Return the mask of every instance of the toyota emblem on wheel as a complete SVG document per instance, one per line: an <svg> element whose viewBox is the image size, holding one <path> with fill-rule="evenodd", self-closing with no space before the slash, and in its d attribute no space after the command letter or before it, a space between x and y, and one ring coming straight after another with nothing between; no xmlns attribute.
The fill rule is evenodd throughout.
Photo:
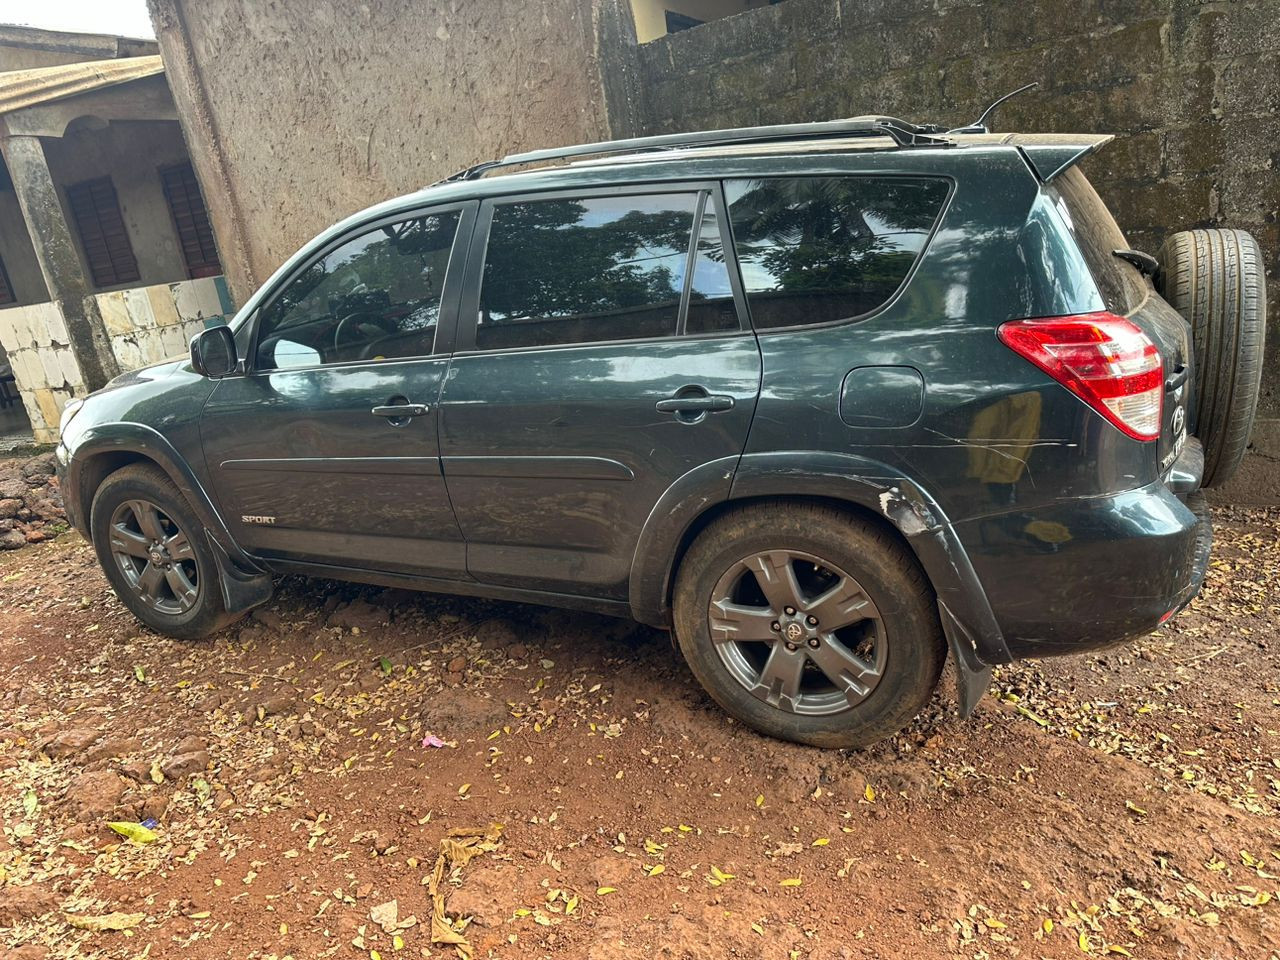
<svg viewBox="0 0 1280 960"><path fill-rule="evenodd" d="M790 623L786 629L786 635L788 639L794 642L800 639L803 634L803 628L797 623Z"/></svg>

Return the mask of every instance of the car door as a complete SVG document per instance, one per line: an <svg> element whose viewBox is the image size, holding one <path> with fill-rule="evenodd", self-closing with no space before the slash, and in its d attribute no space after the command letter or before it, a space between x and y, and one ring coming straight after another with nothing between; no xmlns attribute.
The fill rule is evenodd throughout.
<svg viewBox="0 0 1280 960"><path fill-rule="evenodd" d="M482 203L460 315L458 343L441 400L441 448L446 484L467 545L467 569L483 583L607 599L623 599L639 534L661 496L684 475L713 463L726 493L751 422L760 384L759 347L747 326L728 245L722 237L723 201L713 183L503 197Z"/></svg>
<svg viewBox="0 0 1280 960"><path fill-rule="evenodd" d="M396 571L423 576L465 578L465 548L443 483L438 450L438 397L448 363L448 347L477 203L467 203L402 213L365 224L327 245L284 281L259 311L244 374L219 381L203 412L201 430L207 468L225 516L245 550L271 560Z"/></svg>

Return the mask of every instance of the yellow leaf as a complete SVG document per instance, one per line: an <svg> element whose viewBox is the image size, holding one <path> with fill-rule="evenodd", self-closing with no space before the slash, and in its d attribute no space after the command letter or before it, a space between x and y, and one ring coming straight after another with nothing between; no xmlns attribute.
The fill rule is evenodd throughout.
<svg viewBox="0 0 1280 960"><path fill-rule="evenodd" d="M490 741L495 739L501 735L501 730L495 730L485 738Z"/></svg>
<svg viewBox="0 0 1280 960"><path fill-rule="evenodd" d="M533 912L527 908L517 908L514 912L515 916L520 917L525 917L529 916Z"/></svg>
<svg viewBox="0 0 1280 960"><path fill-rule="evenodd" d="M370 960L381 960L381 956L379 952L375 949L370 951Z"/></svg>
<svg viewBox="0 0 1280 960"><path fill-rule="evenodd" d="M616 892L616 888L608 886L597 887L596 895L603 896Z"/></svg>
<svg viewBox="0 0 1280 960"><path fill-rule="evenodd" d="M1049 934L1053 932L1054 926L1053 920L1047 918L1043 921L1042 928L1045 934Z"/></svg>
<svg viewBox="0 0 1280 960"><path fill-rule="evenodd" d="M65 914L63 916L70 925L77 928L96 932L109 931L127 931L141 923L146 916L141 913L126 914L121 912L114 912L104 915L92 916Z"/></svg>
<svg viewBox="0 0 1280 960"><path fill-rule="evenodd" d="M465 783L459 788L458 792L459 796L464 795L468 792L471 787L471 783Z"/></svg>
<svg viewBox="0 0 1280 960"><path fill-rule="evenodd" d="M756 797L755 803L757 807L761 807L764 805L765 799L763 794L761 794Z"/></svg>
<svg viewBox="0 0 1280 960"><path fill-rule="evenodd" d="M763 936L764 932L763 927L758 923L752 923L750 926L751 930L759 935Z"/></svg>
<svg viewBox="0 0 1280 960"><path fill-rule="evenodd" d="M567 901L565 909L566 914L572 914L576 909L579 903L577 895L573 896Z"/></svg>
<svg viewBox="0 0 1280 960"><path fill-rule="evenodd" d="M393 936L393 949L397 951L401 950L405 947L405 942L402 936L398 934Z"/></svg>
<svg viewBox="0 0 1280 960"><path fill-rule="evenodd" d="M124 821L108 822L109 827L117 833L136 843L142 844L154 842L158 838L158 834L139 823Z"/></svg>
<svg viewBox="0 0 1280 960"><path fill-rule="evenodd" d="M870 784L867 784L864 790L864 796L867 801L873 803L875 802L876 794Z"/></svg>
<svg viewBox="0 0 1280 960"><path fill-rule="evenodd" d="M1120 955L1126 957L1132 957L1132 955L1125 947L1114 945L1108 945L1108 952Z"/></svg>
<svg viewBox="0 0 1280 960"><path fill-rule="evenodd" d="M813 841L812 846L816 847L820 847L828 845L831 841L827 838L818 838Z"/></svg>
<svg viewBox="0 0 1280 960"><path fill-rule="evenodd" d="M662 864L658 864L648 868L648 875L652 877L663 873L665 868Z"/></svg>
<svg viewBox="0 0 1280 960"><path fill-rule="evenodd" d="M1130 801L1126 800L1125 805L1126 809L1141 816L1147 816L1147 811Z"/></svg>
<svg viewBox="0 0 1280 960"><path fill-rule="evenodd" d="M988 928L998 930L1006 929L1006 924L993 917L986 917L983 922Z"/></svg>
<svg viewBox="0 0 1280 960"><path fill-rule="evenodd" d="M694 828L690 826L681 823L678 827L679 831L687 833L692 832Z"/></svg>
<svg viewBox="0 0 1280 960"><path fill-rule="evenodd" d="M643 845L646 852L652 856L657 856L665 849L665 845L659 844L649 839L646 839Z"/></svg>
<svg viewBox="0 0 1280 960"><path fill-rule="evenodd" d="M802 881L800 877L795 877L793 878L787 878L780 881L780 885L786 887L797 887L801 885Z"/></svg>
<svg viewBox="0 0 1280 960"><path fill-rule="evenodd" d="M735 878L735 874L723 872L717 867L712 864L710 871L713 878L720 883L722 883Z"/></svg>
<svg viewBox="0 0 1280 960"><path fill-rule="evenodd" d="M1087 953L1090 952L1091 946L1089 938L1086 932L1082 930L1078 935L1078 943L1080 950Z"/></svg>

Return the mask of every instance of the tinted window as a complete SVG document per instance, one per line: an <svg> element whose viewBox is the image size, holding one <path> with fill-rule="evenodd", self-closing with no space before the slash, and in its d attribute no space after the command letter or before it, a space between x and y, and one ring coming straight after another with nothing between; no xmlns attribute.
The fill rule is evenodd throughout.
<svg viewBox="0 0 1280 960"><path fill-rule="evenodd" d="M525 201L495 205L482 282L476 344L482 350L661 337L675 335L698 194L685 194Z"/></svg>
<svg viewBox="0 0 1280 960"><path fill-rule="evenodd" d="M441 303L441 292L459 217L456 212L421 217L380 227L348 241L295 277L262 313L256 365L260 369L279 369L333 363L424 356L432 352Z"/></svg>
<svg viewBox="0 0 1280 960"><path fill-rule="evenodd" d="M1077 167L1073 167L1055 179L1049 189L1087 264L1105 304L1109 310L1121 314L1131 313L1147 296L1146 281L1135 266L1113 255L1114 250L1130 247L1113 217L1086 177Z"/></svg>
<svg viewBox="0 0 1280 960"><path fill-rule="evenodd" d="M754 326L758 328L774 328L847 319L869 313L884 304L897 291L921 252L948 193L948 184L941 180L859 177L827 177L819 178L773 178L726 183L734 241Z"/></svg>
<svg viewBox="0 0 1280 960"><path fill-rule="evenodd" d="M704 210L695 251L695 256L690 288L690 296L685 331L692 334L739 330L739 322L732 294L721 233L714 206L708 199Z"/></svg>

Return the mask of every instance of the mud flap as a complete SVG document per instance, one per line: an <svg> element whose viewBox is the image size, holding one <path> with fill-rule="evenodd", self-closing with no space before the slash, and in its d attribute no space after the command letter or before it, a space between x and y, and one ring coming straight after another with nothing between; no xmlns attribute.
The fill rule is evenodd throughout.
<svg viewBox="0 0 1280 960"><path fill-rule="evenodd" d="M210 535L208 539L219 568L219 579L225 609L230 613L241 613L266 602L273 595L273 579L269 574L247 572L236 566L220 543Z"/></svg>
<svg viewBox="0 0 1280 960"><path fill-rule="evenodd" d="M992 667L981 662L978 657L975 644L970 634L951 612L944 602L939 601L940 619L956 666L959 713L964 719L971 715L988 688L992 675Z"/></svg>

